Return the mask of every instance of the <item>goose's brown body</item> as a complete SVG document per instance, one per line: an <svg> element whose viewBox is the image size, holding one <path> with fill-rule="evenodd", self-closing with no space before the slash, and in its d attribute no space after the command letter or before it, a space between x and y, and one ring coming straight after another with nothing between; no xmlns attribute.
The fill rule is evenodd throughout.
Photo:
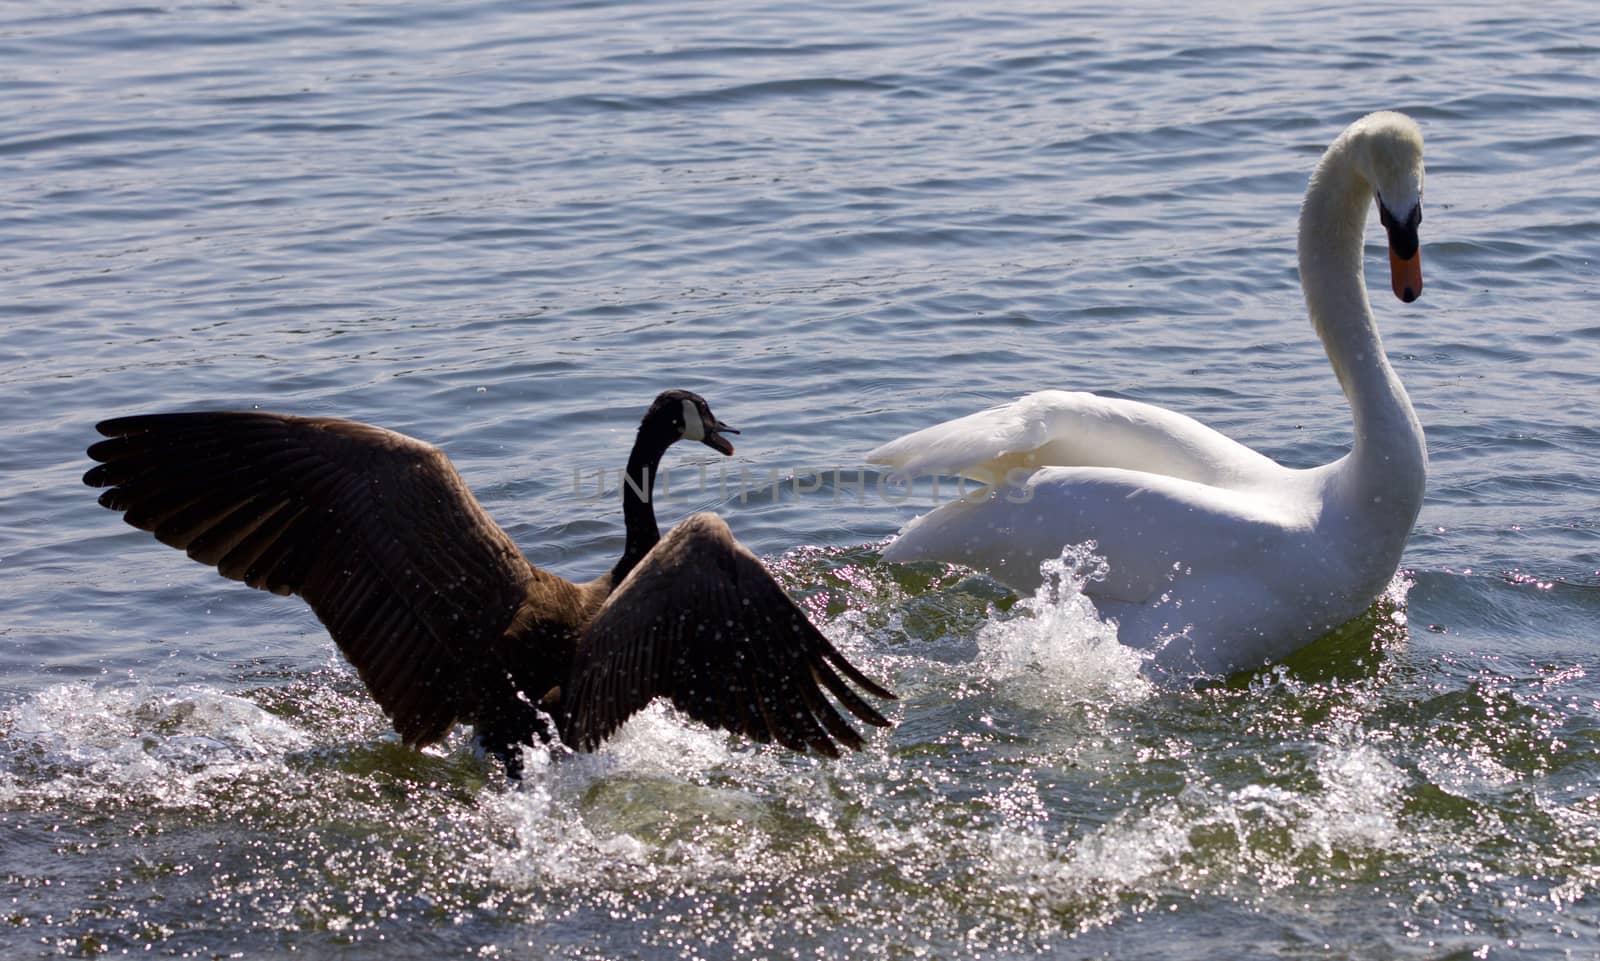
<svg viewBox="0 0 1600 961"><path fill-rule="evenodd" d="M100 502L164 542L250 586L306 599L408 745L439 741L458 721L474 724L484 745L518 774L521 743L558 736L574 747L590 750L654 697L666 697L695 719L761 740L830 755L862 741L821 691L868 724L888 723L850 685L885 699L894 696L852 667L713 514L694 515L661 539L646 493L667 446L687 436L731 454L723 426L697 395L673 390L659 396L640 425L623 490L627 545L613 570L581 585L532 566L484 511L442 451L410 437L353 421L251 412L206 412L133 416L102 422L86 484L108 488Z"/></svg>

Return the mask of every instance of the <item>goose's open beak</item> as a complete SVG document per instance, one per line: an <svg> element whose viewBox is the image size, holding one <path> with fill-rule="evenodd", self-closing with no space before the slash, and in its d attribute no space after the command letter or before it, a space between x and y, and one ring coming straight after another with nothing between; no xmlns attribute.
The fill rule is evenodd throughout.
<svg viewBox="0 0 1600 961"><path fill-rule="evenodd" d="M1389 252L1390 257L1392 289L1396 297L1406 303L1411 303L1419 297L1423 288L1423 282L1420 263L1420 248L1414 249L1411 257L1407 259L1399 258L1392 245Z"/></svg>
<svg viewBox="0 0 1600 961"><path fill-rule="evenodd" d="M706 445L726 455L732 455L734 451L733 443L721 435L727 433L736 434L741 433L718 420L714 422L712 429L708 430L702 442Z"/></svg>

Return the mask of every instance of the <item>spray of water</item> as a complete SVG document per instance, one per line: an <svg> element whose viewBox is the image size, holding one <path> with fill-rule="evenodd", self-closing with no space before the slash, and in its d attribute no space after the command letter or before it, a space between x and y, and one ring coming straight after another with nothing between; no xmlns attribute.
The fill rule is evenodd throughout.
<svg viewBox="0 0 1600 961"><path fill-rule="evenodd" d="M1067 547L1059 557L1042 563L1043 581L1034 595L1017 603L1014 617L992 619L977 631L980 665L985 674L1017 700L1047 706L1080 702L1136 702L1148 696L1153 688L1140 672L1148 655L1119 644L1116 623L1102 619L1084 592L1086 585L1106 578L1107 562L1094 553L1094 542Z"/></svg>
<svg viewBox="0 0 1600 961"><path fill-rule="evenodd" d="M72 682L48 688L0 713L0 730L6 732L0 752L0 788L9 800L20 800L19 794L71 799L80 804L108 798L122 804L134 797L167 808L197 803L212 786L267 767L281 766L289 752L310 748L313 740L307 733L245 699L201 687L159 691L143 685L115 689Z"/></svg>

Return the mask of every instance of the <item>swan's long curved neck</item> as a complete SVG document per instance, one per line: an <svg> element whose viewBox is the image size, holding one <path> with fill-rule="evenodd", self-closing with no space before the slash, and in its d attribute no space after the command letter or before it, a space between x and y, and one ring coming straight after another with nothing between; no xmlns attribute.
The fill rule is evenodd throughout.
<svg viewBox="0 0 1600 961"><path fill-rule="evenodd" d="M622 484L623 508L626 532L624 552L611 571L612 586L620 585L630 572L659 543L660 535L653 509L653 489L659 464L668 446L652 440L641 430L630 453Z"/></svg>
<svg viewBox="0 0 1600 961"><path fill-rule="evenodd" d="M1363 273L1363 237L1374 189L1351 165L1347 139L1342 138L1329 149L1313 175L1301 213L1298 242L1301 281L1309 314L1353 412L1354 438L1351 456L1341 467L1346 492L1372 506L1388 501L1388 507L1413 515L1420 503L1427 461L1422 430L1408 396L1386 356L1371 311ZM1408 530L1411 518L1403 519Z"/></svg>

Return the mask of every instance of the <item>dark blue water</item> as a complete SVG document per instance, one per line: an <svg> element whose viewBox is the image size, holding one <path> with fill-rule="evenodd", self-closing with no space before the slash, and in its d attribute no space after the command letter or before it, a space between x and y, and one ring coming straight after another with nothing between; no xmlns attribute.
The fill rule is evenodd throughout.
<svg viewBox="0 0 1600 961"><path fill-rule="evenodd" d="M1600 426L1600 133L1600 15L1587 4L1113 5L1098 7L449 3L110 6L86 0L0 10L0 324L0 584L0 955L331 957L1590 957L1600 953ZM574 578L608 569L623 541L614 477L648 399L668 386L695 389L744 434L732 461L675 449L662 522L717 509L855 660L902 692L897 727L836 764L752 748L652 709L597 756L538 765L525 791L507 791L459 737L422 755L402 747L303 605L243 590L121 524L79 481L96 419L141 410L250 406L366 419L440 444L530 559ZM981 577L880 565L875 548L933 498L893 488L861 464L865 451L902 433L1046 386L1097 390L1179 408L1296 467L1333 460L1349 445L1349 412L1305 319L1294 265L1294 219L1312 162L1347 121L1383 106L1411 113L1429 141L1424 297L1410 306L1375 297L1383 339L1429 434L1429 494L1390 598L1363 621L1276 670L1197 692L1154 691L1076 593L1022 600Z"/></svg>

